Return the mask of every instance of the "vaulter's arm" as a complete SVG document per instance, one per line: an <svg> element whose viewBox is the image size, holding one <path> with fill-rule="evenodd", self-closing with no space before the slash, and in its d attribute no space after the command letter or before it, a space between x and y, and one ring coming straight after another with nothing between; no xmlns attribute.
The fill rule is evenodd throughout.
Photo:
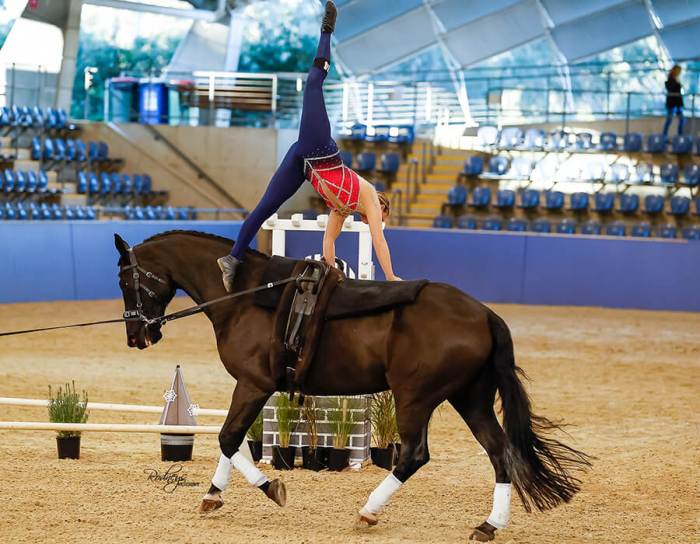
<svg viewBox="0 0 700 544"><path fill-rule="evenodd" d="M345 217L340 214L335 210L331 210L328 219L323 239L323 255L325 262L331 266L335 266L335 242L341 232Z"/></svg>

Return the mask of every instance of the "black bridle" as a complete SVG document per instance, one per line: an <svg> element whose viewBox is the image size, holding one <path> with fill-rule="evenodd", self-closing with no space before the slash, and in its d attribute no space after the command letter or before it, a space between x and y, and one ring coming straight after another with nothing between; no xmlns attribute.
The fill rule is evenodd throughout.
<svg viewBox="0 0 700 544"><path fill-rule="evenodd" d="M131 277L133 280L133 289L136 299L136 309L132 310L125 310L123 314L123 319L125 322L132 321L141 321L148 325L156 323L164 324L165 322L159 323L164 317L154 318L148 318L143 312L143 307L141 295L141 291L144 291L152 300L157 301L156 293L145 285L139 276L142 272L146 278L154 280L164 285L169 285L166 281L151 272L144 269L138 263L133 248L128 248L129 265L120 266L120 272L132 271Z"/></svg>

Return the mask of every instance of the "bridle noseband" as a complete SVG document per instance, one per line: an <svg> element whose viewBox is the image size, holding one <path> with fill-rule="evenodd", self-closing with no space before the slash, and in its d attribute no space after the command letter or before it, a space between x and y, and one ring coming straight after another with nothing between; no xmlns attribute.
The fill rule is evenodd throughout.
<svg viewBox="0 0 700 544"><path fill-rule="evenodd" d="M168 285L166 281L141 267L138 263L133 248L128 248L128 255L130 264L119 268L121 272L125 271L132 270L133 288L136 299L136 310L125 310L123 314L124 321L140 321L148 325L160 322L161 318L148 318L143 312L143 306L141 296L141 289L150 297L155 300L157 297L155 292L142 283L139 273L143 273L146 278L152 279L164 285Z"/></svg>

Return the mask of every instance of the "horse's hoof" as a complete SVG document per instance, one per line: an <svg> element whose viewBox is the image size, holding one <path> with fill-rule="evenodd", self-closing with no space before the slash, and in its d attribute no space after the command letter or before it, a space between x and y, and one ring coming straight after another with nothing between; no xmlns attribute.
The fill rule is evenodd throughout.
<svg viewBox="0 0 700 544"><path fill-rule="evenodd" d="M378 521L378 517L374 514L362 508L359 512L356 522L356 527L361 528L371 527L377 525Z"/></svg>
<svg viewBox="0 0 700 544"><path fill-rule="evenodd" d="M281 507L285 506L287 498L285 483L280 479L276 479L271 481L265 493L267 497L271 499Z"/></svg>
<svg viewBox="0 0 700 544"><path fill-rule="evenodd" d="M486 542L494 540L495 536L496 529L489 524L484 521L479 527L475 528L469 538L471 540L481 542Z"/></svg>
<svg viewBox="0 0 700 544"><path fill-rule="evenodd" d="M223 500L219 499L203 499L201 505L200 503L199 512L201 514L207 514L219 509L224 505Z"/></svg>

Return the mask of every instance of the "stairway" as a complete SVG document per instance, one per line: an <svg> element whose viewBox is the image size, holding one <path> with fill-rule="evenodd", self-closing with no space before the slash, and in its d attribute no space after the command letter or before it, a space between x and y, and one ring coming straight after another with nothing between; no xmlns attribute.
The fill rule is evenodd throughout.
<svg viewBox="0 0 700 544"><path fill-rule="evenodd" d="M410 203L408 212L405 216L404 225L408 227L420 228L431 227L435 217L440 214L442 204L446 202L448 192L456 183L458 174L462 169L464 162L471 152L459 150L446 149L436 155L434 165L428 168L425 183L419 185L419 192L415 201ZM399 187L406 193L410 193L408 182L404 176ZM419 171L420 169L421 154L410 154L408 160L414 159L419 161Z"/></svg>

